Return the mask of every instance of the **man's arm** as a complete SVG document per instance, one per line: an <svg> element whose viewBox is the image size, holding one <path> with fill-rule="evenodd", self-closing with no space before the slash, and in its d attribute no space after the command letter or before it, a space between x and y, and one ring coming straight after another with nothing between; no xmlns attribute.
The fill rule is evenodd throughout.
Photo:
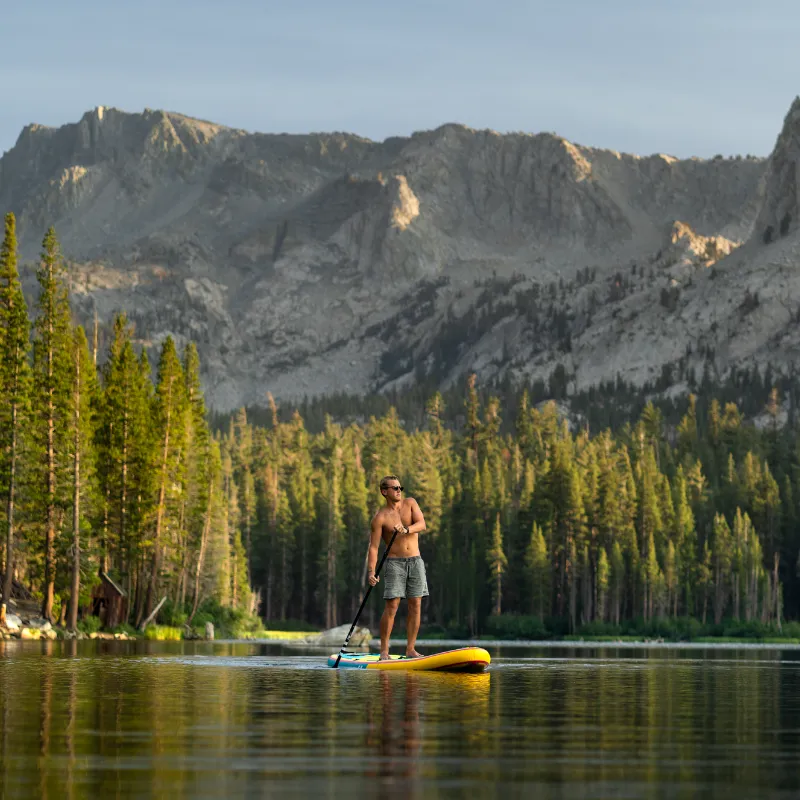
<svg viewBox="0 0 800 800"><path fill-rule="evenodd" d="M379 545L381 540L382 524L378 514L373 517L371 525L367 564L367 579L371 586L375 586L380 579L375 577L375 572L377 561Z"/></svg>
<svg viewBox="0 0 800 800"><path fill-rule="evenodd" d="M412 520L410 525L407 530L408 533L420 533L426 531L426 524L422 513L417 501L413 498L409 498L412 512Z"/></svg>

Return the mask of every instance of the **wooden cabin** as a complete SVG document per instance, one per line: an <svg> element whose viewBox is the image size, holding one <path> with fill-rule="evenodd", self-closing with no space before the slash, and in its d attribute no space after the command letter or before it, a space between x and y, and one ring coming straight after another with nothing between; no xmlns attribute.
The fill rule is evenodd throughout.
<svg viewBox="0 0 800 800"><path fill-rule="evenodd" d="M92 589L91 615L99 617L104 628L112 628L128 620L128 598L126 594L106 573L101 571L100 576L101 582Z"/></svg>

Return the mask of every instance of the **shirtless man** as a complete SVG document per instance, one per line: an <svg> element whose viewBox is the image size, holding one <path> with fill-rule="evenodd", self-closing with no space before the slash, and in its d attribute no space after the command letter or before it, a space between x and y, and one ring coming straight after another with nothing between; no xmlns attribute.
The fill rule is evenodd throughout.
<svg viewBox="0 0 800 800"><path fill-rule="evenodd" d="M368 558L368 582L374 587L381 579L375 575L379 544L381 537L387 546L395 530L397 535L383 567L385 608L380 623L381 651L379 660L387 660L389 656L389 639L401 598L407 598L407 636L406 657L420 657L415 647L421 617L421 598L429 595L425 570L419 549L418 534L426 530L425 520L417 502L412 497L402 498L403 487L396 476L390 475L380 480L380 490L386 501L386 505L378 511L372 520Z"/></svg>

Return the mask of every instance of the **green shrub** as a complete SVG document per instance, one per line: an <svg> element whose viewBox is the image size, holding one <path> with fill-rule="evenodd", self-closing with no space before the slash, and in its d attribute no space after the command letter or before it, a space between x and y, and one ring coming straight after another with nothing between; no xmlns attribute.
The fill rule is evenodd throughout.
<svg viewBox="0 0 800 800"><path fill-rule="evenodd" d="M123 623L118 625L111 630L112 633L123 633L129 636L136 636L138 633L135 627L127 623Z"/></svg>
<svg viewBox="0 0 800 800"><path fill-rule="evenodd" d="M612 638L621 634L621 630L619 626L611 622L595 621L578 626L575 633L578 636L603 637L608 637Z"/></svg>
<svg viewBox="0 0 800 800"><path fill-rule="evenodd" d="M502 614L489 617L486 621L485 633L499 639L529 639L538 640L550 637L544 623L538 616L509 614Z"/></svg>
<svg viewBox="0 0 800 800"><path fill-rule="evenodd" d="M160 609L157 618L161 623L174 627L182 628L188 618L188 614L184 608L179 605L175 605L170 599L167 599Z"/></svg>
<svg viewBox="0 0 800 800"><path fill-rule="evenodd" d="M782 634L787 638L800 639L800 622L793 621L782 624Z"/></svg>
<svg viewBox="0 0 800 800"><path fill-rule="evenodd" d="M203 627L207 621L214 624L216 638L251 638L264 628L261 619L240 609L233 609L223 606L215 599L210 598L202 603L192 621L192 626Z"/></svg>
<svg viewBox="0 0 800 800"><path fill-rule="evenodd" d="M752 638L761 639L778 633L776 628L771 625L767 625L758 620L751 620L749 621L733 621L725 626L725 631L724 635L739 638Z"/></svg>
<svg viewBox="0 0 800 800"><path fill-rule="evenodd" d="M210 613L198 610L192 620L192 628L203 628L208 621L214 623L214 617Z"/></svg>
<svg viewBox="0 0 800 800"><path fill-rule="evenodd" d="M78 622L77 627L79 631L85 634L89 634L98 632L102 626L100 618L96 616L88 616Z"/></svg>

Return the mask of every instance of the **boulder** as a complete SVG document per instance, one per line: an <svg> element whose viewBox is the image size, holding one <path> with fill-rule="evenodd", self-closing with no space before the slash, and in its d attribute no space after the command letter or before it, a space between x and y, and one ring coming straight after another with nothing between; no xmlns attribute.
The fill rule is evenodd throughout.
<svg viewBox="0 0 800 800"><path fill-rule="evenodd" d="M303 643L324 646L341 646L343 643L350 629L350 625L345 624L327 630L317 634L312 634L302 639ZM350 647L362 646L368 644L372 636L369 628L363 627L357 627L353 632L349 642Z"/></svg>
<svg viewBox="0 0 800 800"><path fill-rule="evenodd" d="M20 617L13 613L7 612L6 615L6 622L5 626L7 630L12 631L19 631L22 627L22 621Z"/></svg>
<svg viewBox="0 0 800 800"><path fill-rule="evenodd" d="M41 638L41 631L38 629L33 629L26 627L21 629L20 634L20 638L24 640L37 640Z"/></svg>
<svg viewBox="0 0 800 800"><path fill-rule="evenodd" d="M46 632L52 629L52 624L46 619L39 617L28 619L27 627L31 629L37 629L43 632Z"/></svg>
<svg viewBox="0 0 800 800"><path fill-rule="evenodd" d="M56 640L58 637L57 632L51 628L45 631L42 631L42 636L49 640Z"/></svg>

